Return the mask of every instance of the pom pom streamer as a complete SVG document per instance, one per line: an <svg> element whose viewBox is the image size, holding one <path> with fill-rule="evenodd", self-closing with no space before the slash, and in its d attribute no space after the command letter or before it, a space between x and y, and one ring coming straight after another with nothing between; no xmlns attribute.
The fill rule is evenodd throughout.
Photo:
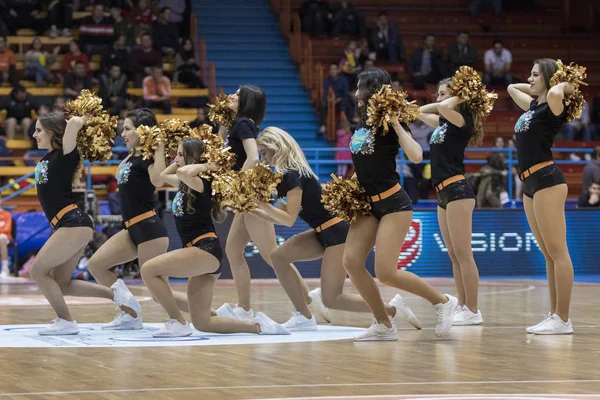
<svg viewBox="0 0 600 400"><path fill-rule="evenodd" d="M408 94L404 91L393 91L389 85L384 85L381 89L370 98L367 107L367 119L366 124L371 127L376 128L383 128L383 134L387 133L392 125L396 122L409 124L416 119L419 113L419 108L416 103L407 101Z"/></svg>
<svg viewBox="0 0 600 400"><path fill-rule="evenodd" d="M325 209L346 221L353 224L359 216L371 215L371 206L366 197L365 191L360 185L356 177L349 179L344 179L332 174L333 181L327 182L323 189L321 201Z"/></svg>
<svg viewBox="0 0 600 400"><path fill-rule="evenodd" d="M177 152L178 147L181 140L191 136L192 129L189 126L188 122L177 119L166 119L158 125L161 130L166 142L165 149L165 156L168 160L171 158L171 154Z"/></svg>
<svg viewBox="0 0 600 400"><path fill-rule="evenodd" d="M140 139L139 148L141 150L143 159L153 159L157 148L158 148L159 143L163 142L163 143L167 144L167 139L164 132L157 126L151 127L145 125L141 125L136 129L136 133Z"/></svg>
<svg viewBox="0 0 600 400"><path fill-rule="evenodd" d="M224 139L220 136L212 133L212 127L205 124L197 128L190 130L190 137L201 139L205 145L204 155L207 163L216 163L220 168L216 171L211 171L209 175L221 175L225 170L229 170L236 160L236 156L229 151L229 147L224 147Z"/></svg>
<svg viewBox="0 0 600 400"><path fill-rule="evenodd" d="M83 115L98 116L103 112L102 103L102 99L97 96L88 90L85 89L80 92L79 96L75 99L67 102L65 106L65 112L67 119L76 116L85 116Z"/></svg>
<svg viewBox="0 0 600 400"><path fill-rule="evenodd" d="M215 105L209 104L210 109L208 115L208 119L214 124L219 126L223 126L229 128L232 124L236 117L236 112L229 107L232 99L232 95L219 94L216 99Z"/></svg>
<svg viewBox="0 0 600 400"><path fill-rule="evenodd" d="M457 96L466 101L466 105L473 113L485 118L491 113L494 103L497 98L497 94L488 92L485 87L479 74L472 68L468 66L461 66L456 72L448 86L449 91L453 96Z"/></svg>
<svg viewBox="0 0 600 400"><path fill-rule="evenodd" d="M567 113L566 123L570 122L581 117L585 100L584 100L583 95L579 89L579 85L588 86L583 80L587 78L586 67L571 63L567 66L564 65L561 60L557 60L558 70L552 77L550 81L551 87L561 83L571 83L575 85L575 89L572 93L565 96L564 101Z"/></svg>

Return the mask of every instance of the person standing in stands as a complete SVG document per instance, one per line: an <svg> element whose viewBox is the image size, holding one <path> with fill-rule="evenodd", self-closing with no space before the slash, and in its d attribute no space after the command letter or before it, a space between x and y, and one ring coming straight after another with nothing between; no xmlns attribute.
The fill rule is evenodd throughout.
<svg viewBox="0 0 600 400"><path fill-rule="evenodd" d="M526 112L520 117L515 126L518 161L521 173L520 178L523 182L523 201L528 223L545 258L550 297L550 311L545 319L537 325L527 328L527 333L542 334L571 334L573 330L569 312L574 273L566 238L565 204L568 192L565 178L559 167L554 163L551 149L555 137L565 123L568 115L564 100L575 89L575 85L570 83L561 83L551 87L550 80L558 70L557 61L550 59L535 60L528 83L514 84L508 85L508 93L518 106Z"/></svg>
<svg viewBox="0 0 600 400"><path fill-rule="evenodd" d="M83 19L80 28L80 40L81 46L86 54L90 56L97 54L101 55L105 53L113 39L114 33L114 22L111 17L105 17L104 12L104 5L101 3L96 3L93 8L92 15Z"/></svg>

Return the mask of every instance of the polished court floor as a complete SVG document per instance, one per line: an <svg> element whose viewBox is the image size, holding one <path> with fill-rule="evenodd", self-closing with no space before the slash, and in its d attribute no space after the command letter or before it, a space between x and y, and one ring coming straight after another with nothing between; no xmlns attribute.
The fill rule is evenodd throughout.
<svg viewBox="0 0 600 400"><path fill-rule="evenodd" d="M279 338L253 335L227 336L196 333L187 342L153 341L150 332L167 319L160 306L152 301L142 283L132 286L132 290L142 301L144 322L149 324L146 331L107 333L99 330L99 324L110 321L115 314L114 304L105 301L76 298L70 300L73 314L83 328L79 338L40 340L35 331L55 317L33 284L21 282L0 283L0 370L0 398L25 399L301 399L565 399L600 398L600 364L600 335L599 286L592 284L576 284L571 314L576 334L564 336L533 336L525 333L525 327L538 322L548 307L545 282L534 280L495 280L482 282L480 303L485 325L474 327L453 327L448 336L440 339L433 332L435 313L428 303L412 295L402 294L425 326L421 332L402 324L398 342L355 343L350 338L371 322L370 315L332 311L333 326L287 338L288 342L278 342ZM283 323L288 317L292 306L275 281L254 281L253 286L254 308ZM235 301L235 290L231 281L219 281L214 303L217 307L225 301ZM449 293L454 293L452 280L431 279L433 286ZM391 299L395 293L393 289L380 287L385 299ZM185 284L175 284L174 290L185 290ZM311 287L318 285L318 281L308 281ZM346 290L355 291L348 281Z"/></svg>

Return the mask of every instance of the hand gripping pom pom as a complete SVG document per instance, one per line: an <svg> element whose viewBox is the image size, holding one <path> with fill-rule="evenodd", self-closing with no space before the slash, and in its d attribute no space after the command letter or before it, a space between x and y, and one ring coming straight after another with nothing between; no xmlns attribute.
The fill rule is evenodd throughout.
<svg viewBox="0 0 600 400"><path fill-rule="evenodd" d="M393 91L389 85L384 85L381 89L370 98L367 107L367 117L366 124L371 127L376 128L383 128L383 135L389 131L389 126L397 122L402 123L409 124L416 119L419 113L419 108L416 103L407 101L408 93L403 91Z"/></svg>
<svg viewBox="0 0 600 400"><path fill-rule="evenodd" d="M565 96L564 101L567 113L566 122L570 122L581 117L585 100L584 100L583 95L579 89L579 85L588 86L583 80L587 78L586 67L571 63L567 66L564 65L561 60L557 61L558 68L557 72L552 77L550 81L551 86L554 86L560 83L571 83L575 85L575 89L572 93Z"/></svg>
<svg viewBox="0 0 600 400"><path fill-rule="evenodd" d="M229 107L233 96L229 95L219 94L216 99L215 105L209 104L210 109L208 115L208 119L214 124L219 126L223 126L229 128L232 124L236 117L236 112Z"/></svg>
<svg viewBox="0 0 600 400"><path fill-rule="evenodd" d="M333 181L327 182L322 192L321 202L323 203L325 209L335 215L350 223L354 223L359 216L371 215L371 206L367 199L364 189L360 185L356 177L349 179L340 178L332 174Z"/></svg>

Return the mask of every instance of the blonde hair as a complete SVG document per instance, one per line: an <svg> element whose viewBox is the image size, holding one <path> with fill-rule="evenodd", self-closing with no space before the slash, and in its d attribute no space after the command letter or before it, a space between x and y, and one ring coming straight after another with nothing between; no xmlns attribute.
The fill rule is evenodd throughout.
<svg viewBox="0 0 600 400"><path fill-rule="evenodd" d="M266 127L260 134L257 140L257 144L274 151L274 155L272 160L272 164L278 172L284 174L290 171L298 171L301 177L311 177L318 178L309 165L301 148L291 135L282 129L275 127Z"/></svg>

